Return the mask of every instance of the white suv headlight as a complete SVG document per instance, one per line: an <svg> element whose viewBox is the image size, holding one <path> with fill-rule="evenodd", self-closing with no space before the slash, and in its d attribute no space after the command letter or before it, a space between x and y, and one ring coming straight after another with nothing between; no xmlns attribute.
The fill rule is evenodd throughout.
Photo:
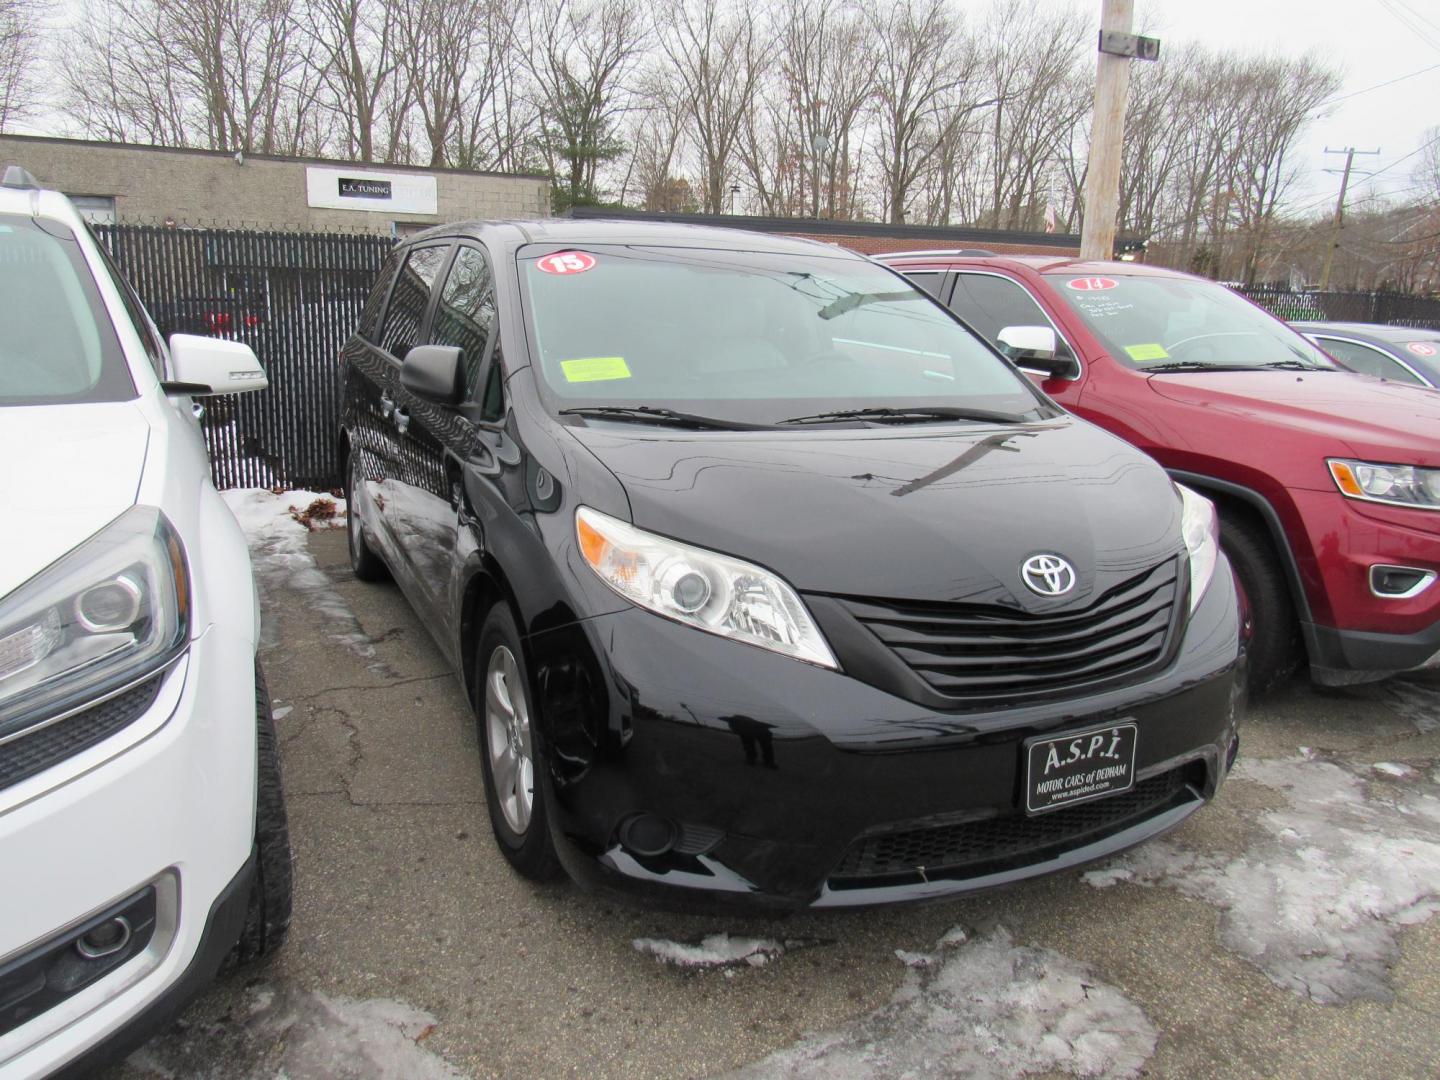
<svg viewBox="0 0 1440 1080"><path fill-rule="evenodd" d="M1212 502L1183 485L1175 484L1182 500L1182 534L1189 555L1190 577L1190 594L1189 609L1193 613L1210 582L1218 560L1219 540L1218 519Z"/></svg>
<svg viewBox="0 0 1440 1080"><path fill-rule="evenodd" d="M136 506L0 602L0 741L35 721L84 704L148 675L173 659L188 641L190 598L188 574L180 539L162 513L152 508Z"/></svg>
<svg viewBox="0 0 1440 1080"><path fill-rule="evenodd" d="M640 606L687 625L828 668L839 666L799 596L785 581L758 566L653 534L583 506L576 511L577 540L585 561L616 592Z"/></svg>

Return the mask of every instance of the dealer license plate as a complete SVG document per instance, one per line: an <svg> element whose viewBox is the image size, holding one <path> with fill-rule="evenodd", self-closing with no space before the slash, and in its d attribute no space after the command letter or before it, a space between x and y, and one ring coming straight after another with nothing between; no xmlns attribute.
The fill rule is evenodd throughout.
<svg viewBox="0 0 1440 1080"><path fill-rule="evenodd" d="M1055 737L1031 739L1025 745L1027 764L1026 787L1026 809L1030 814L1039 813L1127 791L1134 786L1134 767L1138 727L1132 722L1123 722Z"/></svg>

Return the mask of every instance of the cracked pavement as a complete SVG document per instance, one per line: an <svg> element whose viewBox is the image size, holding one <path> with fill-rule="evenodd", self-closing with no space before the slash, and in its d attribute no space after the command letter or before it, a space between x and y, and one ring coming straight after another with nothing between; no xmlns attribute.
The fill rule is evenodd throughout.
<svg viewBox="0 0 1440 1080"><path fill-rule="evenodd" d="M982 1060L1008 1074L1222 1077L1434 1077L1440 1045L1440 889L1425 838L1440 797L1440 684L1413 680L1323 693L1300 681L1253 709L1242 735L1242 768L1210 806L1166 840L1162 863L1115 861L1089 882L1077 871L1002 892L929 906L773 920L665 915L586 894L567 884L537 888L515 877L492 845L472 718L457 683L394 585L362 585L349 575L343 530L308 537L314 564L267 574L257 550L267 628L262 656L277 709L293 839L297 890L290 942L274 961L225 976L168 1029L105 1079L192 1078L627 1077L697 1077L743 1069L745 1076L973 1075ZM1383 990L1330 1003L1285 986L1256 958L1297 951L1342 973L1351 962L1346 942L1361 930L1385 937L1363 960ZM758 965L684 971L635 948L636 939L696 943L712 935L820 942ZM1359 896L1335 935L1292 924L1325 907L1327 874L1392 874L1408 872L1413 897ZM1294 785L1331 782L1344 770L1344 850L1325 841L1331 802ZM1121 1023L1133 1035L1108 1059L1075 1026ZM1235 919L1247 895L1276 888L1275 906ZM1385 864L1365 863L1369 846L1388 853Z"/></svg>

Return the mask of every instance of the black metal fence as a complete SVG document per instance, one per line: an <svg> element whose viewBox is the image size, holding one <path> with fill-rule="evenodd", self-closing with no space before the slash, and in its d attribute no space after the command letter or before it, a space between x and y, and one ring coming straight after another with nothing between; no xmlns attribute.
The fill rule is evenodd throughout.
<svg viewBox="0 0 1440 1080"><path fill-rule="evenodd" d="M325 490L341 484L334 440L338 415L337 359L344 343L355 328L363 302L394 241L385 236L272 232L115 225L94 230L141 296L162 334L194 333L243 341L252 346L265 368L271 385L263 392L205 399L204 428L217 487L303 487Z"/></svg>
<svg viewBox="0 0 1440 1080"><path fill-rule="evenodd" d="M1279 318L1287 320L1341 321L1374 323L1421 328L1440 329L1440 299L1407 294L1383 292L1300 292L1261 287L1236 289L1241 293Z"/></svg>

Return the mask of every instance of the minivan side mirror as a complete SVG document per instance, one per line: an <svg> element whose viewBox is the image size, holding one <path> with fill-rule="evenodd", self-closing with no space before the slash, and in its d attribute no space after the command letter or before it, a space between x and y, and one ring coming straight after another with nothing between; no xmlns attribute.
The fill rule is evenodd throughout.
<svg viewBox="0 0 1440 1080"><path fill-rule="evenodd" d="M176 333L169 340L171 369L175 379L162 383L162 389L168 394L190 396L218 395L260 390L268 387L268 377L251 348L242 342Z"/></svg>
<svg viewBox="0 0 1440 1080"><path fill-rule="evenodd" d="M1039 371L1050 377L1064 377L1071 378L1079 374L1077 362L1071 357L1058 355L1059 345L1056 333L1050 326L1008 326L999 331L997 338L1001 350L1018 366Z"/></svg>
<svg viewBox="0 0 1440 1080"><path fill-rule="evenodd" d="M432 344L416 346L407 353L401 366L400 380L403 387L418 396L445 405L458 405L465 397L465 373L462 348Z"/></svg>

